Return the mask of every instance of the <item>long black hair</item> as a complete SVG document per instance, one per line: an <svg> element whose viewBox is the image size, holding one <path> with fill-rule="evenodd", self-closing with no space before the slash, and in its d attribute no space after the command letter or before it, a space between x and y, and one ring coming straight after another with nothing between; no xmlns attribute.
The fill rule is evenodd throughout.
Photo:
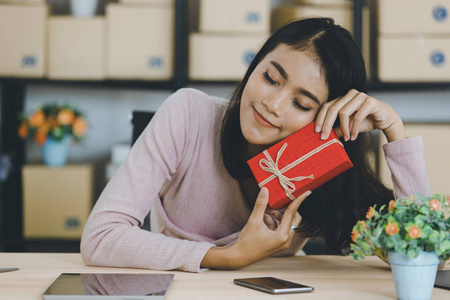
<svg viewBox="0 0 450 300"><path fill-rule="evenodd" d="M279 44L284 44L298 51L308 50L320 66L328 86L328 101L344 95L351 89L355 89L361 92L366 92L366 72L364 60L359 49L348 31L335 23L331 18L308 18L295 21L284 26L271 36L261 48L249 66L246 74L233 93L222 125L221 140L222 157L226 168L230 175L236 179L249 178L252 174L246 162L246 158L243 153L248 143L243 136L240 125L240 103L243 91L251 74L268 53L272 52ZM331 254L347 254L351 240L350 236L352 228L356 222L364 217L369 207L375 204L379 205L388 203L393 197L392 191L385 187L376 176L370 163L370 157L372 137L370 133L360 133L355 141L343 143L346 151L355 166L315 190L299 207L299 211L302 216L302 222L300 228L302 235L306 237L323 237ZM339 126L338 118L333 127Z"/></svg>

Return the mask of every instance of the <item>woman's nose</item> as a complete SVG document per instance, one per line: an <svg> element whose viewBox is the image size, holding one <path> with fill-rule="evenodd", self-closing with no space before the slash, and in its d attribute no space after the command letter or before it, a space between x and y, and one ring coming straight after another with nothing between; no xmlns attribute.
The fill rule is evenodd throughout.
<svg viewBox="0 0 450 300"><path fill-rule="evenodd" d="M288 96L283 94L276 94L272 96L264 99L262 102L265 107L269 113L272 113L278 117L281 117L285 109L287 104L289 103Z"/></svg>

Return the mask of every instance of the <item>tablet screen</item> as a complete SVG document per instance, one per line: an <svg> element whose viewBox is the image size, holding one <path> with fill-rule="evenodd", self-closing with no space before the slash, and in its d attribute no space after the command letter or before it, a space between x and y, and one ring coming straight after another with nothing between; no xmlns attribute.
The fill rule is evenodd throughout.
<svg viewBox="0 0 450 300"><path fill-rule="evenodd" d="M435 287L438 287L446 289L450 289L450 270L446 270L444 271L438 271L436 277L435 283Z"/></svg>
<svg viewBox="0 0 450 300"><path fill-rule="evenodd" d="M86 296L106 296L105 299L127 299L126 296L143 296L141 297L132 299L163 299L173 279L174 274L116 274L86 273L82 274L76 273L62 273L43 294L43 298L55 300L60 299L68 299L63 296L72 296L69 298L75 300L77 299L86 300L91 297Z"/></svg>

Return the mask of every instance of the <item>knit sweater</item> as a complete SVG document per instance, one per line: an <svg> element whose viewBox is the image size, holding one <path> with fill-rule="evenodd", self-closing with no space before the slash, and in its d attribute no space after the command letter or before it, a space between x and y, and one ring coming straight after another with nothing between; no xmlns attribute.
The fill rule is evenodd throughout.
<svg viewBox="0 0 450 300"><path fill-rule="evenodd" d="M84 262L89 265L167 270L176 269L199 273L202 259L211 247L225 245L235 242L251 213L241 192L239 182L228 174L221 158L220 135L222 121L226 108L226 100L209 96L202 92L192 89L181 89L172 95L164 102L132 148L128 156L105 188L93 209L85 227L81 242L81 252ZM419 192L430 195L428 182L425 176L425 165L423 157L423 142L419 136L386 144L383 148L392 173L395 197L407 196ZM151 209L151 232L140 227ZM301 239L295 238L290 249L299 249Z"/></svg>

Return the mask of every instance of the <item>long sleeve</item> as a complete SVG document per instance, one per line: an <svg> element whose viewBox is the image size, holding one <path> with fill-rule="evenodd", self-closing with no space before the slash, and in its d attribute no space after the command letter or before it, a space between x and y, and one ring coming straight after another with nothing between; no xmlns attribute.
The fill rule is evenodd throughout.
<svg viewBox="0 0 450 300"><path fill-rule="evenodd" d="M386 160L391 171L392 176L394 197L397 198L405 197L419 193L427 196L431 194L429 183L426 176L426 168L423 153L424 144L421 136L407 139L395 141L382 146L385 153Z"/></svg>
<svg viewBox="0 0 450 300"><path fill-rule="evenodd" d="M189 130L193 130L189 123L189 102L185 99L190 95L184 90L180 90L165 101L133 147L128 156L106 187L97 202L87 222L81 241L81 252L84 262L89 265L157 269L165 270L177 269L199 273L201 261L206 253L213 244L208 242L192 241L170 237L160 233L155 233L140 229L145 217L155 201L159 200L161 189L166 182L170 181L173 175L177 170L186 152L185 148L190 134Z"/></svg>

